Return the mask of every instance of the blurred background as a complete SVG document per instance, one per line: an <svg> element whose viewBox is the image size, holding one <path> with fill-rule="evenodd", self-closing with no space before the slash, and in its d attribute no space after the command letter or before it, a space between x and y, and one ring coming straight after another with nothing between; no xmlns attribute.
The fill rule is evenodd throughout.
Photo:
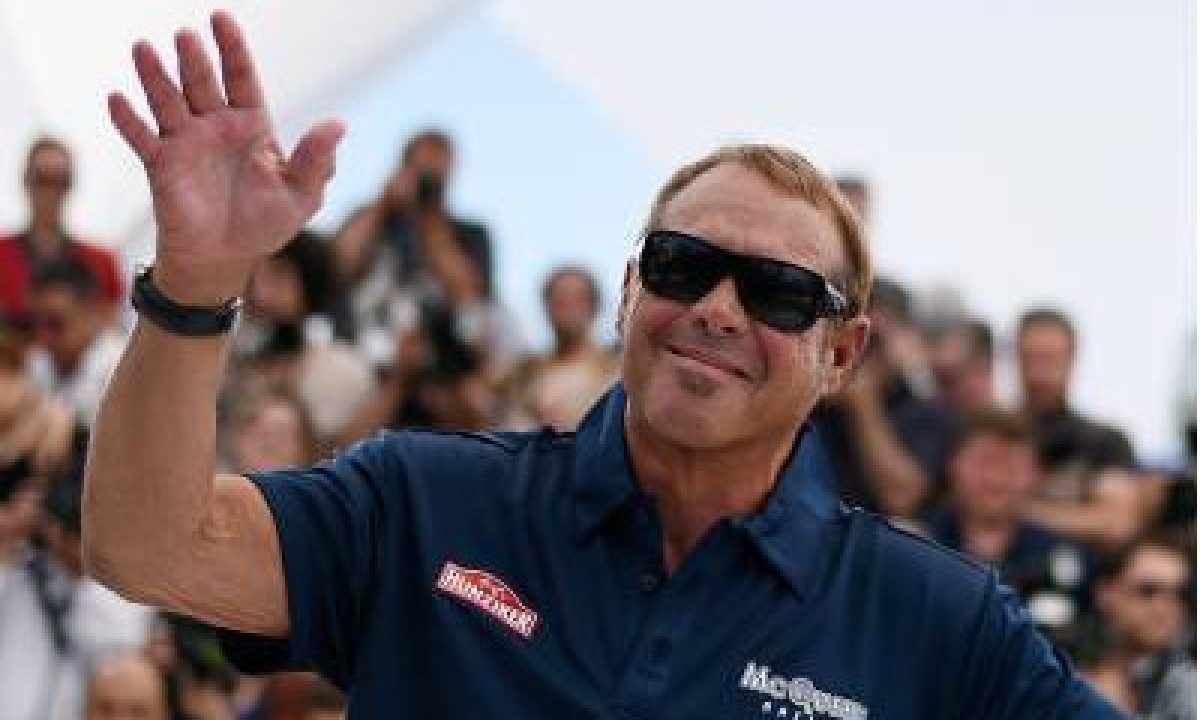
<svg viewBox="0 0 1200 720"><path fill-rule="evenodd" d="M846 497L996 565L1026 600L1035 618L1113 700L1147 717L1194 690L1196 167L1196 5L1186 0L1013 0L909 0L564 3L545 0L315 0L303 3L226 1L247 29L284 144L321 116L338 115L350 125L323 209L304 234L255 275L221 414L225 466L238 472L307 463L381 427L571 427L616 373L614 317L621 276L653 193L673 168L727 141L766 140L798 148L839 181L866 221L881 280L874 294L878 347L854 387L822 408L816 422L842 462ZM178 717L337 717L338 693L301 676L258 682L232 673L208 629L122 602L82 576L77 557L78 467L96 405L131 322L126 300L132 265L152 255L152 223L142 171L107 122L104 95L115 88L138 98L128 48L140 36L168 49L175 27L205 28L212 5L202 2L77 4L0 0L0 288L0 718L73 718L102 705L108 691Z"/></svg>

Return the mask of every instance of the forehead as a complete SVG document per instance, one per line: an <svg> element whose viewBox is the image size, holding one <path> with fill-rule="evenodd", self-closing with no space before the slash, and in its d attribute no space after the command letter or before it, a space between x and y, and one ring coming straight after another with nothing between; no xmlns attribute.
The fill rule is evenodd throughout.
<svg viewBox="0 0 1200 720"><path fill-rule="evenodd" d="M731 250L797 263L829 275L846 265L839 234L830 218L811 203L773 185L759 173L736 163L723 163L700 175L665 204L660 215L661 226L696 234L715 244Z"/></svg>
<svg viewBox="0 0 1200 720"><path fill-rule="evenodd" d="M578 273L574 272L565 272L555 277L551 282L548 288L548 293L553 296L563 293L590 293L590 282Z"/></svg>
<svg viewBox="0 0 1200 720"><path fill-rule="evenodd" d="M57 146L48 145L39 148L30 155L28 165L31 167L36 167L40 169L66 169L70 163L70 159L65 151Z"/></svg>
<svg viewBox="0 0 1200 720"><path fill-rule="evenodd" d="M1175 581L1181 581L1187 577L1187 565L1185 560L1178 554L1159 547L1145 547L1135 552L1130 559L1124 574L1128 577L1135 578L1144 578L1169 579Z"/></svg>
<svg viewBox="0 0 1200 720"><path fill-rule="evenodd" d="M1049 321L1041 321L1030 324L1020 334L1019 340L1025 344L1032 344L1041 347L1050 346L1067 348L1070 344L1070 337L1066 329L1056 323Z"/></svg>
<svg viewBox="0 0 1200 720"><path fill-rule="evenodd" d="M443 164L449 164L452 154L449 149L441 143L432 139L423 139L415 143L411 148L408 159L410 164L426 164L430 163Z"/></svg>

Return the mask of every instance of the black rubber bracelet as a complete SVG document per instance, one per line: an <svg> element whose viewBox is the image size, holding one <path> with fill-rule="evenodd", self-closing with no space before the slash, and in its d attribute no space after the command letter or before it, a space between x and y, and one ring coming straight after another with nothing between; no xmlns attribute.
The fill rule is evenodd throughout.
<svg viewBox="0 0 1200 720"><path fill-rule="evenodd" d="M229 332L235 324L242 305L242 298L234 298L215 308L181 305L172 300L153 284L153 266L148 266L136 274L131 295L132 306L141 316L170 333L190 337L218 336Z"/></svg>

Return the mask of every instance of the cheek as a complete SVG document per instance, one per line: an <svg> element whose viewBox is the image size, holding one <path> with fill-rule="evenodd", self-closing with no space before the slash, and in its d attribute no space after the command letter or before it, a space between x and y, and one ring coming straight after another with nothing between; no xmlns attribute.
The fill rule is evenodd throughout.
<svg viewBox="0 0 1200 720"><path fill-rule="evenodd" d="M635 288L629 295L624 311L622 334L627 353L647 353L654 342L669 332L672 325L687 310L683 306L649 296L643 291Z"/></svg>
<svg viewBox="0 0 1200 720"><path fill-rule="evenodd" d="M754 339L762 361L765 381L763 385L770 387L770 392L794 396L812 393L820 389L824 378L822 338L808 335L799 337L775 332L766 328L758 328Z"/></svg>

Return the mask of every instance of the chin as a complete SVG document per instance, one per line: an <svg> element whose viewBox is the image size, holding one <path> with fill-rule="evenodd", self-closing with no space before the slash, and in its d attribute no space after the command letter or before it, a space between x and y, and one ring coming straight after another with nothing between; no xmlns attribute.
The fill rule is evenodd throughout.
<svg viewBox="0 0 1200 720"><path fill-rule="evenodd" d="M649 426L657 435L681 446L696 448L707 448L718 447L729 443L737 438L740 424L734 419L740 416L720 394L708 397L695 397L680 388L671 388L658 392L652 392L645 408L645 418Z"/></svg>

